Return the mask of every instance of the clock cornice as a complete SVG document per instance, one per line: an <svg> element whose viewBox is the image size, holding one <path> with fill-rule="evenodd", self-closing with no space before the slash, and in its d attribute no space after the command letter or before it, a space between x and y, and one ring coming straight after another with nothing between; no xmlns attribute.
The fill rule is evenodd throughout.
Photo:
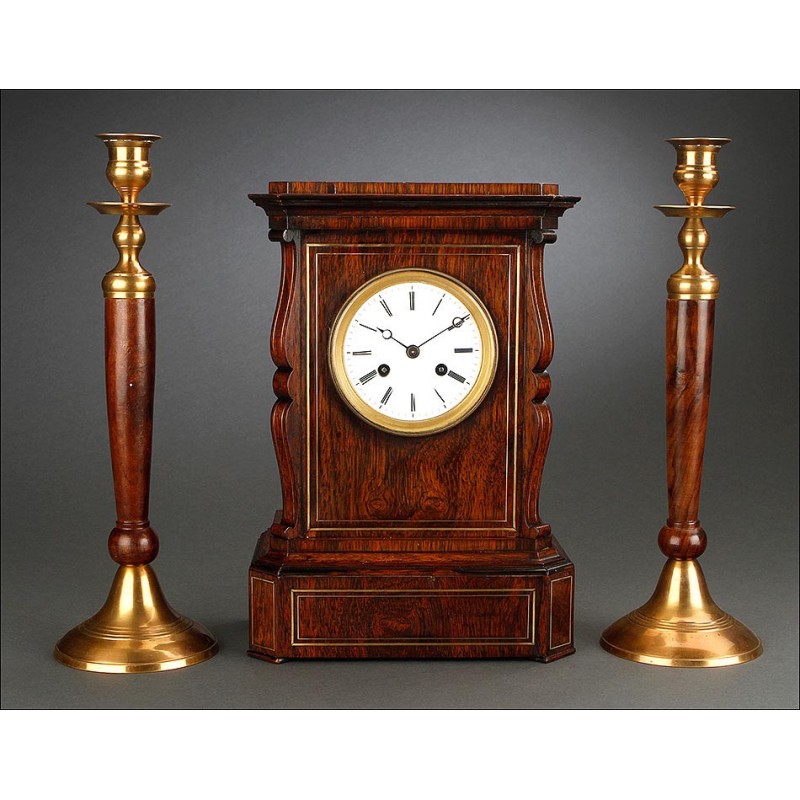
<svg viewBox="0 0 800 800"><path fill-rule="evenodd" d="M491 217L494 229L511 230L555 230L562 215L580 201L579 197L559 194L558 184L521 183L505 184L298 182L271 182L267 194L249 194L250 199L269 216L271 230L278 231L293 229L339 229L344 218L359 228L417 227L431 229L461 229L485 226L487 216Z"/></svg>

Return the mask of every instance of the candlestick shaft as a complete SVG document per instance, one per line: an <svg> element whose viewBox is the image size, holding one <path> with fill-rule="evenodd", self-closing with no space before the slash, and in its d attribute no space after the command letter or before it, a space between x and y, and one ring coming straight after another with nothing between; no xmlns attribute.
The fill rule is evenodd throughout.
<svg viewBox="0 0 800 800"><path fill-rule="evenodd" d="M699 523L698 514L710 394L715 300L669 300L667 304L666 323L666 407L667 455L668 518L659 535L659 545L663 553L670 558L697 558L706 548L706 535Z"/></svg>
<svg viewBox="0 0 800 800"><path fill-rule="evenodd" d="M158 551L158 539L148 520L151 461L155 364L155 299L124 299L106 298L105 303L106 388L110 444L117 517L117 524L108 540L111 557L120 564L146 564L155 559Z"/></svg>

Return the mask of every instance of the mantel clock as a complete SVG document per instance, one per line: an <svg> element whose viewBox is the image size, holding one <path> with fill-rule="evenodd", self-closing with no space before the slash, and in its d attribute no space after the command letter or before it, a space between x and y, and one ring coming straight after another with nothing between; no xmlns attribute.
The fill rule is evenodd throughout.
<svg viewBox="0 0 800 800"><path fill-rule="evenodd" d="M271 338L276 400L270 420L282 486L282 507L258 541L249 573L250 655L276 662L289 658L455 657L525 657L548 662L573 652L574 567L539 514L539 491L551 428L548 372L554 344L543 283L543 247L554 241L558 219L580 199L561 195L554 184L433 184L275 182L268 193L250 197L269 217L270 239L282 245L282 274Z"/></svg>

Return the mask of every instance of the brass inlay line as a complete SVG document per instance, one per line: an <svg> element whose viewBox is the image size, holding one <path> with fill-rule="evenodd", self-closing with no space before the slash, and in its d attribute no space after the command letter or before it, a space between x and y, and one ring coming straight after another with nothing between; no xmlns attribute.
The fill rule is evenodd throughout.
<svg viewBox="0 0 800 800"><path fill-rule="evenodd" d="M516 530L517 522L517 486L519 479L517 467L518 463L519 420L519 358L520 336L520 313L521 301L520 297L522 260L522 250L521 246L515 246L516 254L516 279L515 328L514 332L515 336L513 375L514 389L514 408L512 486L512 528ZM507 397L507 421L510 420L509 397ZM511 282L509 282L509 310L511 307ZM506 479L508 479L508 453L506 453ZM511 380L512 371L509 366L507 370L508 380ZM508 516L508 510L506 505L506 519ZM508 492L506 487L505 495L507 499Z"/></svg>
<svg viewBox="0 0 800 800"><path fill-rule="evenodd" d="M473 644L511 644L531 646L535 644L535 604L536 588L522 588L502 589L431 589L425 590L405 589L345 589L341 592L328 589L291 589L291 646L296 647L329 647L349 645L356 645L360 647L407 646L453 646ZM528 601L526 627L529 632L529 639L521 639L517 637L476 637L455 641L444 638L418 639L400 639L400 637L370 641L358 638L342 639L301 639L299 634L300 620L300 600L305 596L316 596L338 598L356 598L366 594L382 595L387 598L400 595L418 598L431 597L439 597L446 594L483 596L488 597L526 597Z"/></svg>
<svg viewBox="0 0 800 800"><path fill-rule="evenodd" d="M340 243L330 243L304 242L306 277L306 422L307 436L306 459L306 531L312 530L311 487L311 315L311 273L313 265L315 287L319 270L318 259L327 249L331 254L363 256L368 255L367 249L402 248L416 250L415 255L438 255L444 247L461 255L480 255L469 251L476 250L496 250L484 255L496 255L511 259L510 249L516 251L516 307L514 357L514 369L507 369L508 380L513 375L515 387L513 437L514 446L513 479L511 487L512 509L510 524L508 518L508 455L506 456L505 495L505 519L496 521L464 521L463 528L472 531L506 531L510 533L516 531L517 466L518 432L518 378L519 356L519 292L521 261L521 245L508 245L504 250L502 245L464 244L438 246L422 244L365 244L357 250L337 249L353 246ZM318 426L315 426L314 437L316 456L314 465L316 477L314 499L315 510L319 508L319 441ZM361 525L314 527L314 531L374 530L376 523L368 521ZM319 310L318 295L315 291L314 298L314 317L315 323L314 340L315 350L319 360L318 331ZM453 527L415 527L390 528L402 532L451 531ZM507 388L507 436L511 425L510 412L510 392ZM319 368L314 372L314 393L318 393ZM383 520L380 522L402 524L408 520ZM468 522L489 523L486 527L471 526ZM509 312L507 331L509 338L511 334L511 321ZM355 521L341 519L341 523L351 523ZM508 362L510 362L510 349L507 345ZM511 278L509 274L509 295L511 291Z"/></svg>
<svg viewBox="0 0 800 800"><path fill-rule="evenodd" d="M306 489L304 501L306 512L306 535L311 527L311 414L310 408L311 356L310 326L311 316L310 304L311 300L310 288L311 268L311 255L315 245L309 243L303 247L304 251L302 255L295 253L295 258L302 257L301 265L305 272L306 289L304 302L305 306L306 329L305 334L305 363L304 367L306 404L305 414L306 418L306 463L305 467ZM318 317L318 300L315 296L315 321ZM318 473L319 454L317 441L317 457L315 463L315 468ZM316 378L318 370L315 370L315 382ZM316 254L315 256L315 271L316 269Z"/></svg>
<svg viewBox="0 0 800 800"><path fill-rule="evenodd" d="M499 524L486 527L486 521L466 521L456 520L457 525L434 527L417 527L411 528L397 527L397 524L407 523L408 520L375 520L359 525L352 524L352 520L341 520L349 527L320 527L316 525L310 531L312 538L328 539L333 537L315 537L316 533L321 531L346 533L353 532L353 538L371 538L359 536L356 532L382 530L379 523L388 523L384 530L423 534L429 531L452 531L464 534L463 538L472 538L464 532L479 531L494 531L501 535L492 538L510 540L515 538L509 534L516 533L516 528L509 526L506 520L502 520ZM427 538L421 534L420 536L404 537L409 541ZM324 520L328 522L336 522L336 520Z"/></svg>

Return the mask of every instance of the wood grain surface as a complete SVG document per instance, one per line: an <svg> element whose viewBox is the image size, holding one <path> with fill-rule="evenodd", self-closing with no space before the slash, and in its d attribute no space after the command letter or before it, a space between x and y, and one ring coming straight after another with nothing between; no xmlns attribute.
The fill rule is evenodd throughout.
<svg viewBox="0 0 800 800"><path fill-rule="evenodd" d="M686 559L699 557L706 548L706 535L698 520L704 453L710 396L715 300L682 300L668 299L666 318L666 405L667 441L668 519L659 534L659 545L663 553L670 558Z"/></svg>
<svg viewBox="0 0 800 800"><path fill-rule="evenodd" d="M148 519L150 482L155 368L155 299L124 299L106 298L105 310L106 394L117 521L108 541L110 555L119 564L148 564L156 558L158 551L158 538Z"/></svg>

